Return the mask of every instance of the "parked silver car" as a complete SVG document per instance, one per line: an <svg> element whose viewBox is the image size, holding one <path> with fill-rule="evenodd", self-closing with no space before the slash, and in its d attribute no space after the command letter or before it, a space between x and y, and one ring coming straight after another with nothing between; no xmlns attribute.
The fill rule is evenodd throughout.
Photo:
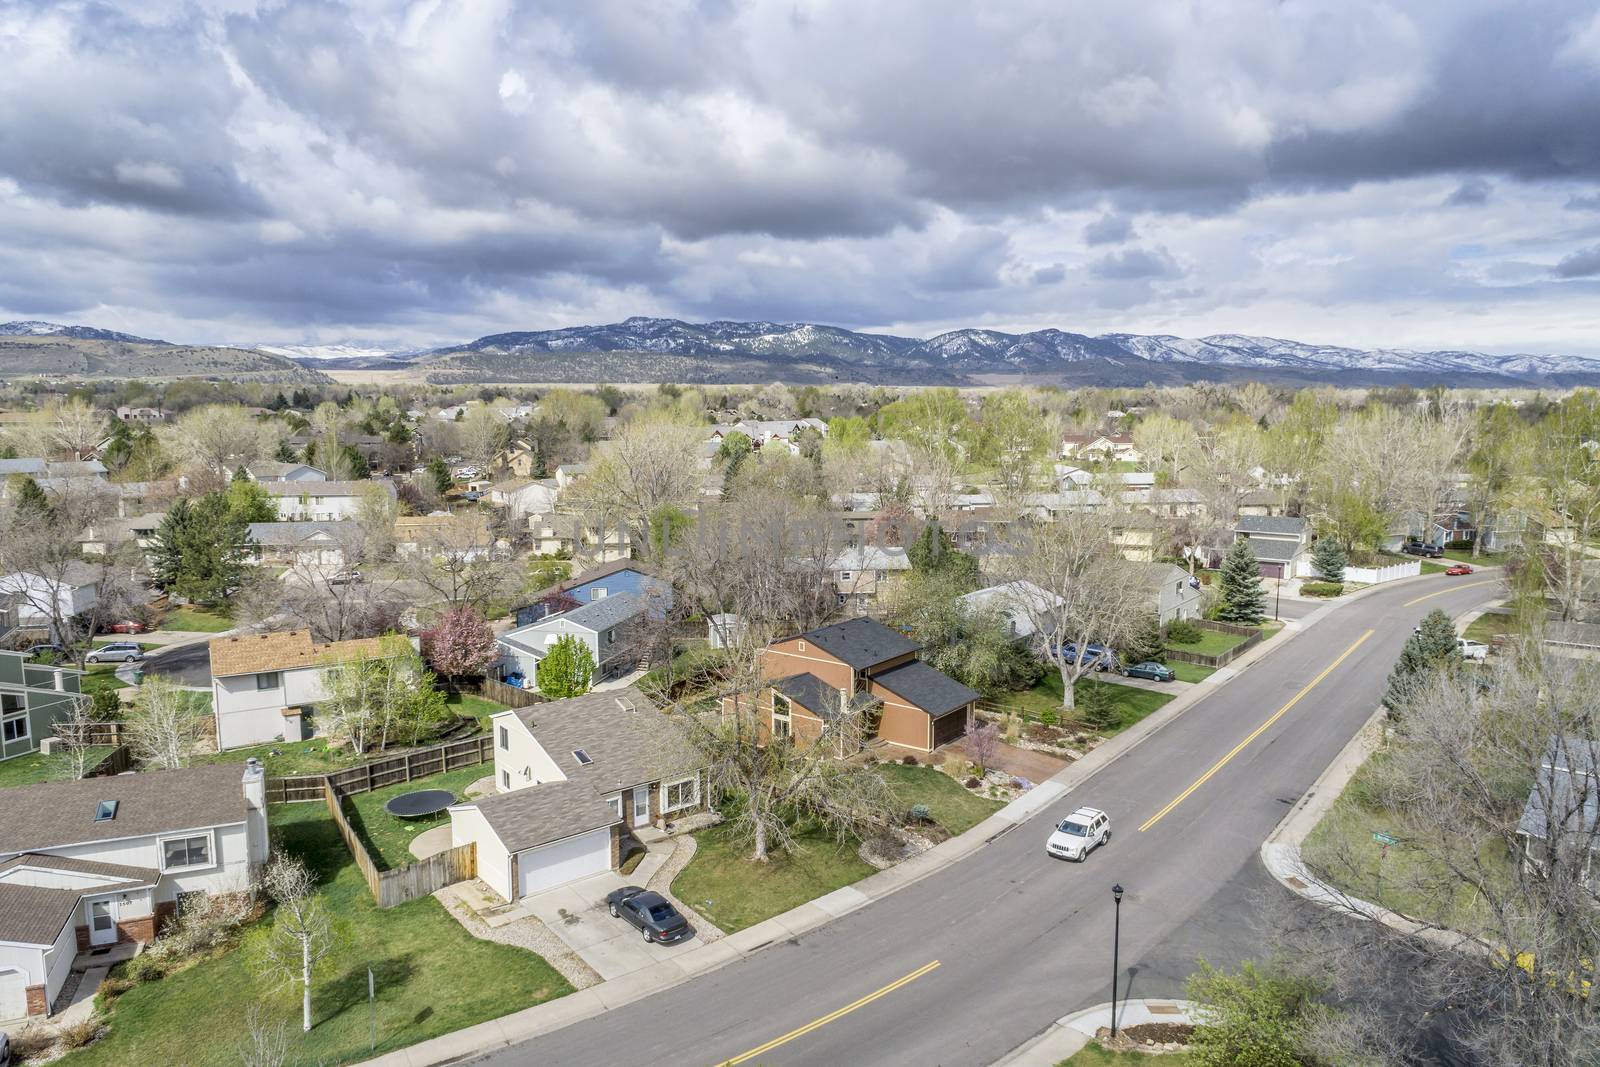
<svg viewBox="0 0 1600 1067"><path fill-rule="evenodd" d="M85 663L141 662L144 657L143 651L136 642L111 642L91 650L85 657Z"/></svg>

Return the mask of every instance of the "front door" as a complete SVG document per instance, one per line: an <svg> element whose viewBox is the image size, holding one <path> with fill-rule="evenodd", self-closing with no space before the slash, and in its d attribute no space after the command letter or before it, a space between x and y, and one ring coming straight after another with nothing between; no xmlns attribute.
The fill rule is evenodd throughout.
<svg viewBox="0 0 1600 1067"><path fill-rule="evenodd" d="M645 825L649 818L649 786L639 786L634 788L632 801L633 815L632 825L636 827Z"/></svg>
<svg viewBox="0 0 1600 1067"><path fill-rule="evenodd" d="M116 942L118 935L116 924L115 903L111 899L91 900L88 905L89 911L89 937L91 945L106 945Z"/></svg>

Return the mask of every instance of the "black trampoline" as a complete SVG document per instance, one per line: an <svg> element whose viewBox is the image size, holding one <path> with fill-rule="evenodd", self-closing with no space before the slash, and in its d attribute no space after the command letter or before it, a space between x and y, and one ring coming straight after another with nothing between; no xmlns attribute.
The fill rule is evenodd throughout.
<svg viewBox="0 0 1600 1067"><path fill-rule="evenodd" d="M456 801L455 794L448 790L431 789L405 793L391 798L385 805L385 810L390 814L399 818L418 818L433 815L443 811Z"/></svg>

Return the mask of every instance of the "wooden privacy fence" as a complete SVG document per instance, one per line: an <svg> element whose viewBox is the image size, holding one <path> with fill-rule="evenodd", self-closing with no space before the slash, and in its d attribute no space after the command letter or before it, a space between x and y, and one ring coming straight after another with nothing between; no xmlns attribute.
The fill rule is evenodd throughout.
<svg viewBox="0 0 1600 1067"><path fill-rule="evenodd" d="M526 707L543 702L544 698L536 692L509 685L499 681L485 677L481 683L480 691L482 696L513 708Z"/></svg>
<svg viewBox="0 0 1600 1067"><path fill-rule="evenodd" d="M117 775L132 769L133 761L128 745L118 745L109 752L97 763L92 767L85 770L84 777L91 777Z"/></svg>
<svg viewBox="0 0 1600 1067"><path fill-rule="evenodd" d="M344 812L343 793L326 777L322 786L323 797L340 835L353 857L378 907L386 909L429 894L445 886L476 877L476 848L474 843L458 846L396 869L379 871L359 836L351 826Z"/></svg>
<svg viewBox="0 0 1600 1067"><path fill-rule="evenodd" d="M1169 646L1165 650L1166 659L1218 668L1228 664L1264 639L1264 632L1259 628L1209 620L1190 620L1192 624L1201 628L1246 637L1244 641L1220 653L1214 654L1204 654L1180 650Z"/></svg>
<svg viewBox="0 0 1600 1067"><path fill-rule="evenodd" d="M414 779L487 762L493 758L493 735L481 734L469 738L405 752L325 775L306 775L271 778L266 782L268 803L304 802L324 799L324 783L333 785L344 794L356 794L407 782Z"/></svg>

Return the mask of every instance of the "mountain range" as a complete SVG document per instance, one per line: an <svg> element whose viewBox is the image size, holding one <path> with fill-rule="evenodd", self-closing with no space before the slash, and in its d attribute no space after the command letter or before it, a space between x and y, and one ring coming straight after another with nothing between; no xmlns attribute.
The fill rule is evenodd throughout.
<svg viewBox="0 0 1600 1067"><path fill-rule="evenodd" d="M691 323L674 319L635 317L618 323L488 335L464 344L428 350L391 351L366 344L187 346L94 328L31 321L0 324L0 375L111 377L233 376L257 380L325 380L324 369L392 369L438 383L499 382L546 383L638 382L741 383L995 384L1017 382L1129 386L1254 379L1276 384L1390 385L1488 387L1563 387L1600 384L1600 358L1541 354L1496 355L1455 350L1362 349L1238 334L1219 334L1199 338L1123 333L1088 335L1050 329L1021 333L962 328L925 339L814 324L729 321Z"/></svg>
<svg viewBox="0 0 1600 1067"><path fill-rule="evenodd" d="M1288 384L1332 383L1350 385L1565 386L1600 383L1600 358L1554 355L1496 355L1450 350L1361 349L1234 334L1198 338L1120 333L1093 336L1052 329L1023 333L964 328L925 339L854 331L817 324L719 321L697 324L671 319L635 317L615 324L489 335L465 344L387 360L411 364L435 381L680 381L684 382L849 381L913 384L981 384L1012 380L1119 385L1251 378Z"/></svg>

